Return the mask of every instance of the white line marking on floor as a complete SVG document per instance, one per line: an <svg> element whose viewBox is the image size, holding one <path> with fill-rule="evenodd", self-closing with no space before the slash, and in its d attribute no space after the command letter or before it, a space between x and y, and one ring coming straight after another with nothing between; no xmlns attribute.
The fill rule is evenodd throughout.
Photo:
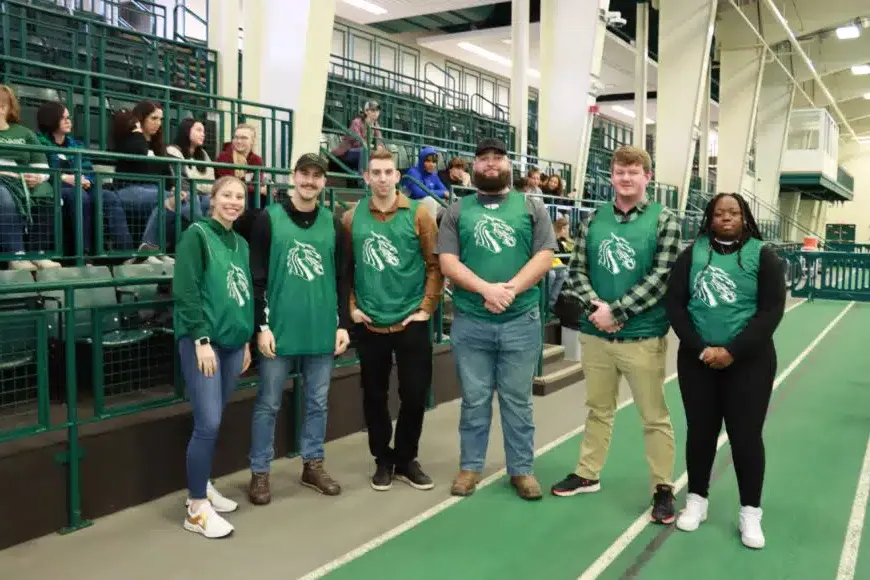
<svg viewBox="0 0 870 580"><path fill-rule="evenodd" d="M447 499L353 550L329 562L297 580L314 580L319 579L380 546L392 539L406 532L466 498L452 496ZM535 457L545 454L559 445L585 431L585 424L540 447L535 453ZM506 469L502 468L484 479L478 484L478 491L496 481L506 474ZM632 404L634 400L630 397L618 406L617 412ZM805 298L789 306L784 312L788 312L806 302ZM665 378L665 385L678 378L675 373Z"/></svg>
<svg viewBox="0 0 870 580"><path fill-rule="evenodd" d="M847 529L843 548L836 578L838 580L852 580L854 577L860 548L860 544L870 492L870 438L868 440L862 467Z"/></svg>
<svg viewBox="0 0 870 580"><path fill-rule="evenodd" d="M650 523L649 512L645 511L631 525L596 561L579 576L578 580L593 580L606 570L627 547L631 544ZM782 383L814 349L855 304L855 301L849 303L791 363L775 380L773 387L775 391ZM685 471L675 483L674 494L678 493L687 485L688 476ZM717 440L717 451L727 442L727 436L724 432ZM788 310L794 309L804 302L800 302L791 306Z"/></svg>

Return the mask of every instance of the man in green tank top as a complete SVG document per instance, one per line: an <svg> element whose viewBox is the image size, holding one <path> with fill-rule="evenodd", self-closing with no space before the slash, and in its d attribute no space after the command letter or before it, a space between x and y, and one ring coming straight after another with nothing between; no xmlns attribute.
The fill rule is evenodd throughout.
<svg viewBox="0 0 870 580"><path fill-rule="evenodd" d="M647 460L651 473L653 497L651 519L658 523L672 523L675 517L673 491L674 435L664 395L665 364L669 326L664 306L667 278L680 249L680 226L674 214L660 204L647 200L646 189L651 177L651 158L646 151L633 147L621 147L614 154L611 165L611 178L615 193L613 202L601 206L581 224L569 268L569 277L562 289L564 299L580 306L580 321L567 321L571 326L579 326L582 363L585 375L587 415L579 462L574 472L552 487L553 495L566 496L597 491L600 487L599 475L604 465L609 448L621 377L625 375L643 423Z"/></svg>
<svg viewBox="0 0 870 580"><path fill-rule="evenodd" d="M335 357L344 353L349 343L348 295L350 286L349 264L341 222L328 209L317 204L325 185L327 163L315 153L301 155L295 166L293 176L294 187L289 198L271 203L257 217L252 231L250 249L258 350L260 354L258 391L253 413L250 459L252 475L249 490L250 502L259 505L270 503L269 470L273 456L276 415L280 409L285 385L291 372L298 370L302 375L304 398L300 444L303 463L301 483L327 495L339 495L341 486L324 470L324 442L326 430L328 391Z"/></svg>
<svg viewBox="0 0 870 580"><path fill-rule="evenodd" d="M492 397L498 393L508 473L519 497L534 501L541 498L540 487L533 474L534 428L532 409L532 384L542 346L542 328L539 281L549 271L557 245L548 212L540 199L511 190L511 163L504 144L494 138L479 142L473 166L477 195L462 198L445 211L440 225L438 249L442 271L452 282L454 316L450 336L462 393L462 407L459 427L461 442L460 470L451 487L452 495L467 496L474 492L484 465L492 414Z"/></svg>
<svg viewBox="0 0 870 580"><path fill-rule="evenodd" d="M360 361L364 413L370 450L376 462L376 470L370 482L373 489L384 492L390 488L394 477L418 489L431 490L435 485L417 461L418 446L432 378L433 352L429 319L439 303L443 287L443 279L435 252L437 227L431 213L422 205L395 190L400 176L390 151L372 152L364 178L373 195L345 214L343 218L349 252L353 255L354 281L350 299L351 318L355 324L355 340ZM400 407L395 430L395 445L392 449L393 429L388 403L389 382L394 356L397 368Z"/></svg>

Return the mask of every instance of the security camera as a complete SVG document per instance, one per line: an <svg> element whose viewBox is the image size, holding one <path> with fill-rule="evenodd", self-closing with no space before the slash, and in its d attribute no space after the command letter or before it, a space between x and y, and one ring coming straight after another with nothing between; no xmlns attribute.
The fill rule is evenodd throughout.
<svg viewBox="0 0 870 580"><path fill-rule="evenodd" d="M625 26L627 22L625 18L622 17L621 12L617 11L607 11L605 14L605 21L608 26L615 28L621 28Z"/></svg>

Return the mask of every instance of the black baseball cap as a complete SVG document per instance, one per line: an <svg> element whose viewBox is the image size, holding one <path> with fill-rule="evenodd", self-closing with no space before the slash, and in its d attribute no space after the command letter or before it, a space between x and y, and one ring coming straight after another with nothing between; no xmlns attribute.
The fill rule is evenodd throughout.
<svg viewBox="0 0 870 580"><path fill-rule="evenodd" d="M314 153L305 153L298 158L293 171L295 172L307 167L311 167L314 166L320 168L325 174L328 170L328 164L325 159L318 154Z"/></svg>
<svg viewBox="0 0 870 580"><path fill-rule="evenodd" d="M478 143L475 155L478 156L486 152L491 151L505 155L507 154L507 149L503 141L495 138L488 138L482 140Z"/></svg>

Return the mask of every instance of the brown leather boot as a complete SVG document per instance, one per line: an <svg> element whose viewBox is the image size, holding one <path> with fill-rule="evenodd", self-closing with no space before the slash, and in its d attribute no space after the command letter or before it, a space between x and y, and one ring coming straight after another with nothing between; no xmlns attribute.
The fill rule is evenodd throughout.
<svg viewBox="0 0 870 580"><path fill-rule="evenodd" d="M539 484L533 475L523 475L521 476L512 476L510 479L511 485L514 486L519 497L523 499L533 501L542 499L542 492Z"/></svg>
<svg viewBox="0 0 870 580"><path fill-rule="evenodd" d="M249 501L255 505L264 505L269 504L271 500L269 480L269 473L252 473L248 491Z"/></svg>
<svg viewBox="0 0 870 580"><path fill-rule="evenodd" d="M465 497L473 494L480 479L480 473L467 470L461 470L457 475L454 480L450 491L452 495Z"/></svg>
<svg viewBox="0 0 870 580"><path fill-rule="evenodd" d="M301 483L306 486L316 490L325 495L334 496L340 494L341 490L339 484L325 471L323 459L317 459L304 462L303 471L301 478Z"/></svg>

